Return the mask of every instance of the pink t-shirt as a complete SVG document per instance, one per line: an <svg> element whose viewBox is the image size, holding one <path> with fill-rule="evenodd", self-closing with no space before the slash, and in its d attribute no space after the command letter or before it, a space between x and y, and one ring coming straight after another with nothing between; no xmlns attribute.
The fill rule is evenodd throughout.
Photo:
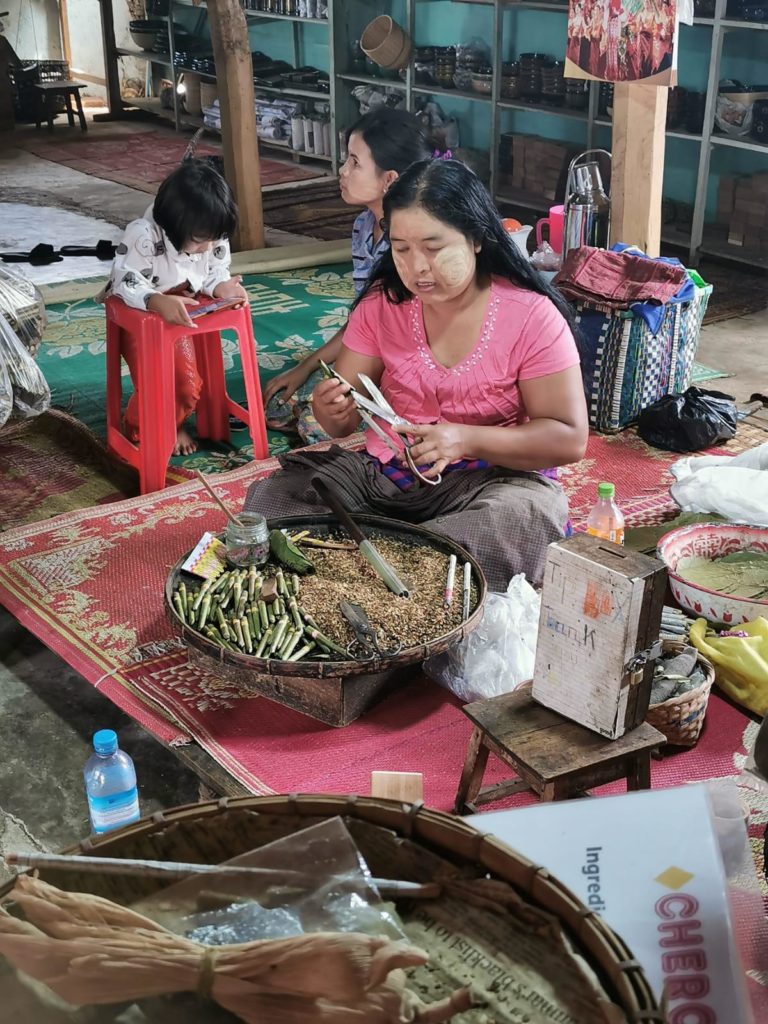
<svg viewBox="0 0 768 1024"><path fill-rule="evenodd" d="M380 291L372 292L351 314L344 335L344 345L352 351L381 359L385 366L379 386L394 410L411 423L453 422L476 425L515 426L528 420L517 382L560 372L580 363L575 341L565 319L548 298L501 279L493 278L486 317L475 347L460 363L448 369L434 359L426 338L421 300L415 297L399 305L390 303ZM370 429L366 435L367 452L386 463L395 456Z"/></svg>

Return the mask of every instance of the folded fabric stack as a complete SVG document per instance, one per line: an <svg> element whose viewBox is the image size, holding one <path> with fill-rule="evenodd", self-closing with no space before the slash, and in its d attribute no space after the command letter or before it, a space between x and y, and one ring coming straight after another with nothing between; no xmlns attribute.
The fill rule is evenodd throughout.
<svg viewBox="0 0 768 1024"><path fill-rule="evenodd" d="M688 281L686 269L677 260L651 259L641 252L604 250L590 247L570 249L554 283L563 295L571 301L588 303L592 306L609 310L628 309L637 303L662 305L672 300Z"/></svg>

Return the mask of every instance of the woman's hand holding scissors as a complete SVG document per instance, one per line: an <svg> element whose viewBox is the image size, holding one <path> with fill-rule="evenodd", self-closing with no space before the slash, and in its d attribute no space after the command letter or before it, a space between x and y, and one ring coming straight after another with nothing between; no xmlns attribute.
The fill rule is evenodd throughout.
<svg viewBox="0 0 768 1024"><path fill-rule="evenodd" d="M355 403L348 395L351 386L334 376L320 382L315 388L312 394L312 402L315 415L328 432L334 436L340 436L345 432L345 428L350 427L346 432L350 432L356 427L357 411Z"/></svg>
<svg viewBox="0 0 768 1024"><path fill-rule="evenodd" d="M464 426L447 422L435 424L406 424L393 427L400 434L416 438L410 449L410 455L414 463L420 467L429 465L429 469L423 470L423 475L431 479L440 475L448 465L465 457L466 440Z"/></svg>

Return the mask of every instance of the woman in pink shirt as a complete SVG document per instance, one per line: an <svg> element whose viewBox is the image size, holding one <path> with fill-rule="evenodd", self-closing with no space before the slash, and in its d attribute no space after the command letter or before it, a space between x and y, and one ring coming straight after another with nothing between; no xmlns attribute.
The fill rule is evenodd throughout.
<svg viewBox="0 0 768 1024"><path fill-rule="evenodd" d="M384 200L384 220L390 244L353 307L335 369L356 387L361 372L375 380L396 412L409 421L408 435L417 439L410 453L427 478L444 477L438 486L423 485L381 439L368 430L365 453L309 450L284 457L283 472L251 486L245 506L269 516L316 513L321 502L311 486L312 475L321 475L334 486L350 510L414 521L453 538L477 556L492 589L503 590L514 573L523 572L534 583L541 581L547 544L565 536L568 518L566 496L545 470L582 459L587 439L587 415L569 308L531 267L504 230L492 199L472 171L457 161L423 161L409 167L391 187ZM314 413L331 437L345 437L358 429L361 421L344 385L334 378L318 384L313 395ZM391 436L402 448L403 438L389 430Z"/></svg>

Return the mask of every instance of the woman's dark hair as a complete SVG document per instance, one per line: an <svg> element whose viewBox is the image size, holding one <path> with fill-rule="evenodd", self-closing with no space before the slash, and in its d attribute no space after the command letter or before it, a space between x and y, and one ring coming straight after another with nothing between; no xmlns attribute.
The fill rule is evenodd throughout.
<svg viewBox="0 0 768 1024"><path fill-rule="evenodd" d="M417 117L410 112L381 107L368 112L346 132L346 143L353 133L360 135L370 150L376 166L383 172L393 170L400 174L415 162L428 159L432 152L426 135Z"/></svg>
<svg viewBox="0 0 768 1024"><path fill-rule="evenodd" d="M409 167L388 189L383 200L384 227L388 233L392 212L418 206L443 223L457 230L481 248L477 254L477 272L484 277L498 276L549 298L563 315L575 333L573 312L561 295L531 266L502 225L500 215L489 193L474 173L464 164L455 160L425 160ZM396 271L392 251L388 248L376 261L364 288L353 303L352 309L373 289L383 290L390 303L399 304L412 297Z"/></svg>
<svg viewBox="0 0 768 1024"><path fill-rule="evenodd" d="M160 184L153 208L153 217L177 250L190 241L216 240L234 233L237 223L237 208L229 185L219 173L203 160L186 160Z"/></svg>

